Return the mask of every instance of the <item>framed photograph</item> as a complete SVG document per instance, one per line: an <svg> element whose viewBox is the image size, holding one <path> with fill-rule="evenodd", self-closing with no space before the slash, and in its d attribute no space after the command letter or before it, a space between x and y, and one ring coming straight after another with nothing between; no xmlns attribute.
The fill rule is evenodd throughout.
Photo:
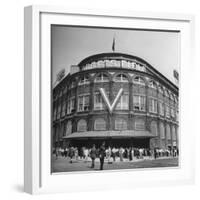
<svg viewBox="0 0 200 200"><path fill-rule="evenodd" d="M32 194L41 193L63 192L129 188L144 186L192 183L194 179L194 132L192 128L192 117L189 107L190 98L188 92L192 86L190 82L190 71L193 67L194 23L194 17L189 15L106 10L88 10L43 6L31 6L25 8L25 121L24 142L25 148L24 157L25 161L24 184L25 191Z"/></svg>

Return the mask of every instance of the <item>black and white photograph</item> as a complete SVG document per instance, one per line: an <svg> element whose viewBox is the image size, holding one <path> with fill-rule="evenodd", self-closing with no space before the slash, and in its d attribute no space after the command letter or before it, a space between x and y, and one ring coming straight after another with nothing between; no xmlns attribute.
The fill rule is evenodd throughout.
<svg viewBox="0 0 200 200"><path fill-rule="evenodd" d="M179 83L180 61L180 31L167 30L132 29L105 27L51 25L51 169L51 173L70 172L93 172L111 170L120 170L179 167L180 146L179 142L181 135L179 131Z"/></svg>

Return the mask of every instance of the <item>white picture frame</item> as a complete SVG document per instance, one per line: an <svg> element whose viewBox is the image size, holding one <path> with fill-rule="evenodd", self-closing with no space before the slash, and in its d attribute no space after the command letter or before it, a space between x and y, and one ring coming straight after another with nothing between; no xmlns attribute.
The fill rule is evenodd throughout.
<svg viewBox="0 0 200 200"><path fill-rule="evenodd" d="M176 14L141 12L114 10L89 10L74 8L70 8L51 6L30 6L25 8L25 18L24 22L25 28L25 41L24 52L25 56L24 65L25 84L24 88L25 92L25 111L24 144L24 188L25 192L33 194L80 191L86 191L106 189L114 189L164 185L192 183L194 180L194 133L189 125L192 123L192 112L189 108L190 97L186 94L192 86L188 78L194 65L193 63L194 37L194 19L193 15ZM51 138L50 126L51 118L51 103L50 99L51 93L51 66L50 59L51 55L50 48L50 24L80 25L139 28L148 29L171 30L177 30L181 31L181 48L180 97L180 148L181 152L179 168L134 170L119 171L114 173L110 171L94 173L73 173L54 175L51 174L51 152L50 154ZM112 183L108 181L112 179Z"/></svg>

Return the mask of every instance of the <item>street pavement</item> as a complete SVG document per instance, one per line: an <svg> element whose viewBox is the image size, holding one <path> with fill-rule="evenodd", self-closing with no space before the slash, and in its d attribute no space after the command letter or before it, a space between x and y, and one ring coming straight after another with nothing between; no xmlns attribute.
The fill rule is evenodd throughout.
<svg viewBox="0 0 200 200"><path fill-rule="evenodd" d="M178 158L168 157L164 157L166 158L160 158L156 159L156 160L152 158L150 160L149 158L143 159L139 159L132 161L125 160L125 158L123 162L121 162L118 160L115 162L109 163L107 159L105 159L104 166L104 170L110 170L127 169L146 168L167 167L178 167ZM54 156L52 159L52 172L64 172L85 171L99 171L100 165L99 160L100 159L96 158L95 163L95 167L91 169L91 162L89 159L87 162L84 160L78 159L80 160L73 160L71 164L69 158L59 157L56 159Z"/></svg>

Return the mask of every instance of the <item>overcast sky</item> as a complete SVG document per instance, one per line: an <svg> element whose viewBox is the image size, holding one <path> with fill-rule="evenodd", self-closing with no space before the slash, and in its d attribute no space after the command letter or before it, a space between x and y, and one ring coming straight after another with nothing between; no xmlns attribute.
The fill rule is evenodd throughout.
<svg viewBox="0 0 200 200"><path fill-rule="evenodd" d="M71 65L76 65L85 58L94 54L109 52L112 52L112 45L114 34L115 36L115 52L125 53L137 56L142 58L152 65L156 69L164 75L173 82L175 82L173 75L173 69L179 71L179 49L179 42L180 33L174 32L149 31L139 30L108 29L100 28L76 27L58 26L52 26L52 78L53 84L56 79L56 75L60 70L64 68L68 74Z"/></svg>

